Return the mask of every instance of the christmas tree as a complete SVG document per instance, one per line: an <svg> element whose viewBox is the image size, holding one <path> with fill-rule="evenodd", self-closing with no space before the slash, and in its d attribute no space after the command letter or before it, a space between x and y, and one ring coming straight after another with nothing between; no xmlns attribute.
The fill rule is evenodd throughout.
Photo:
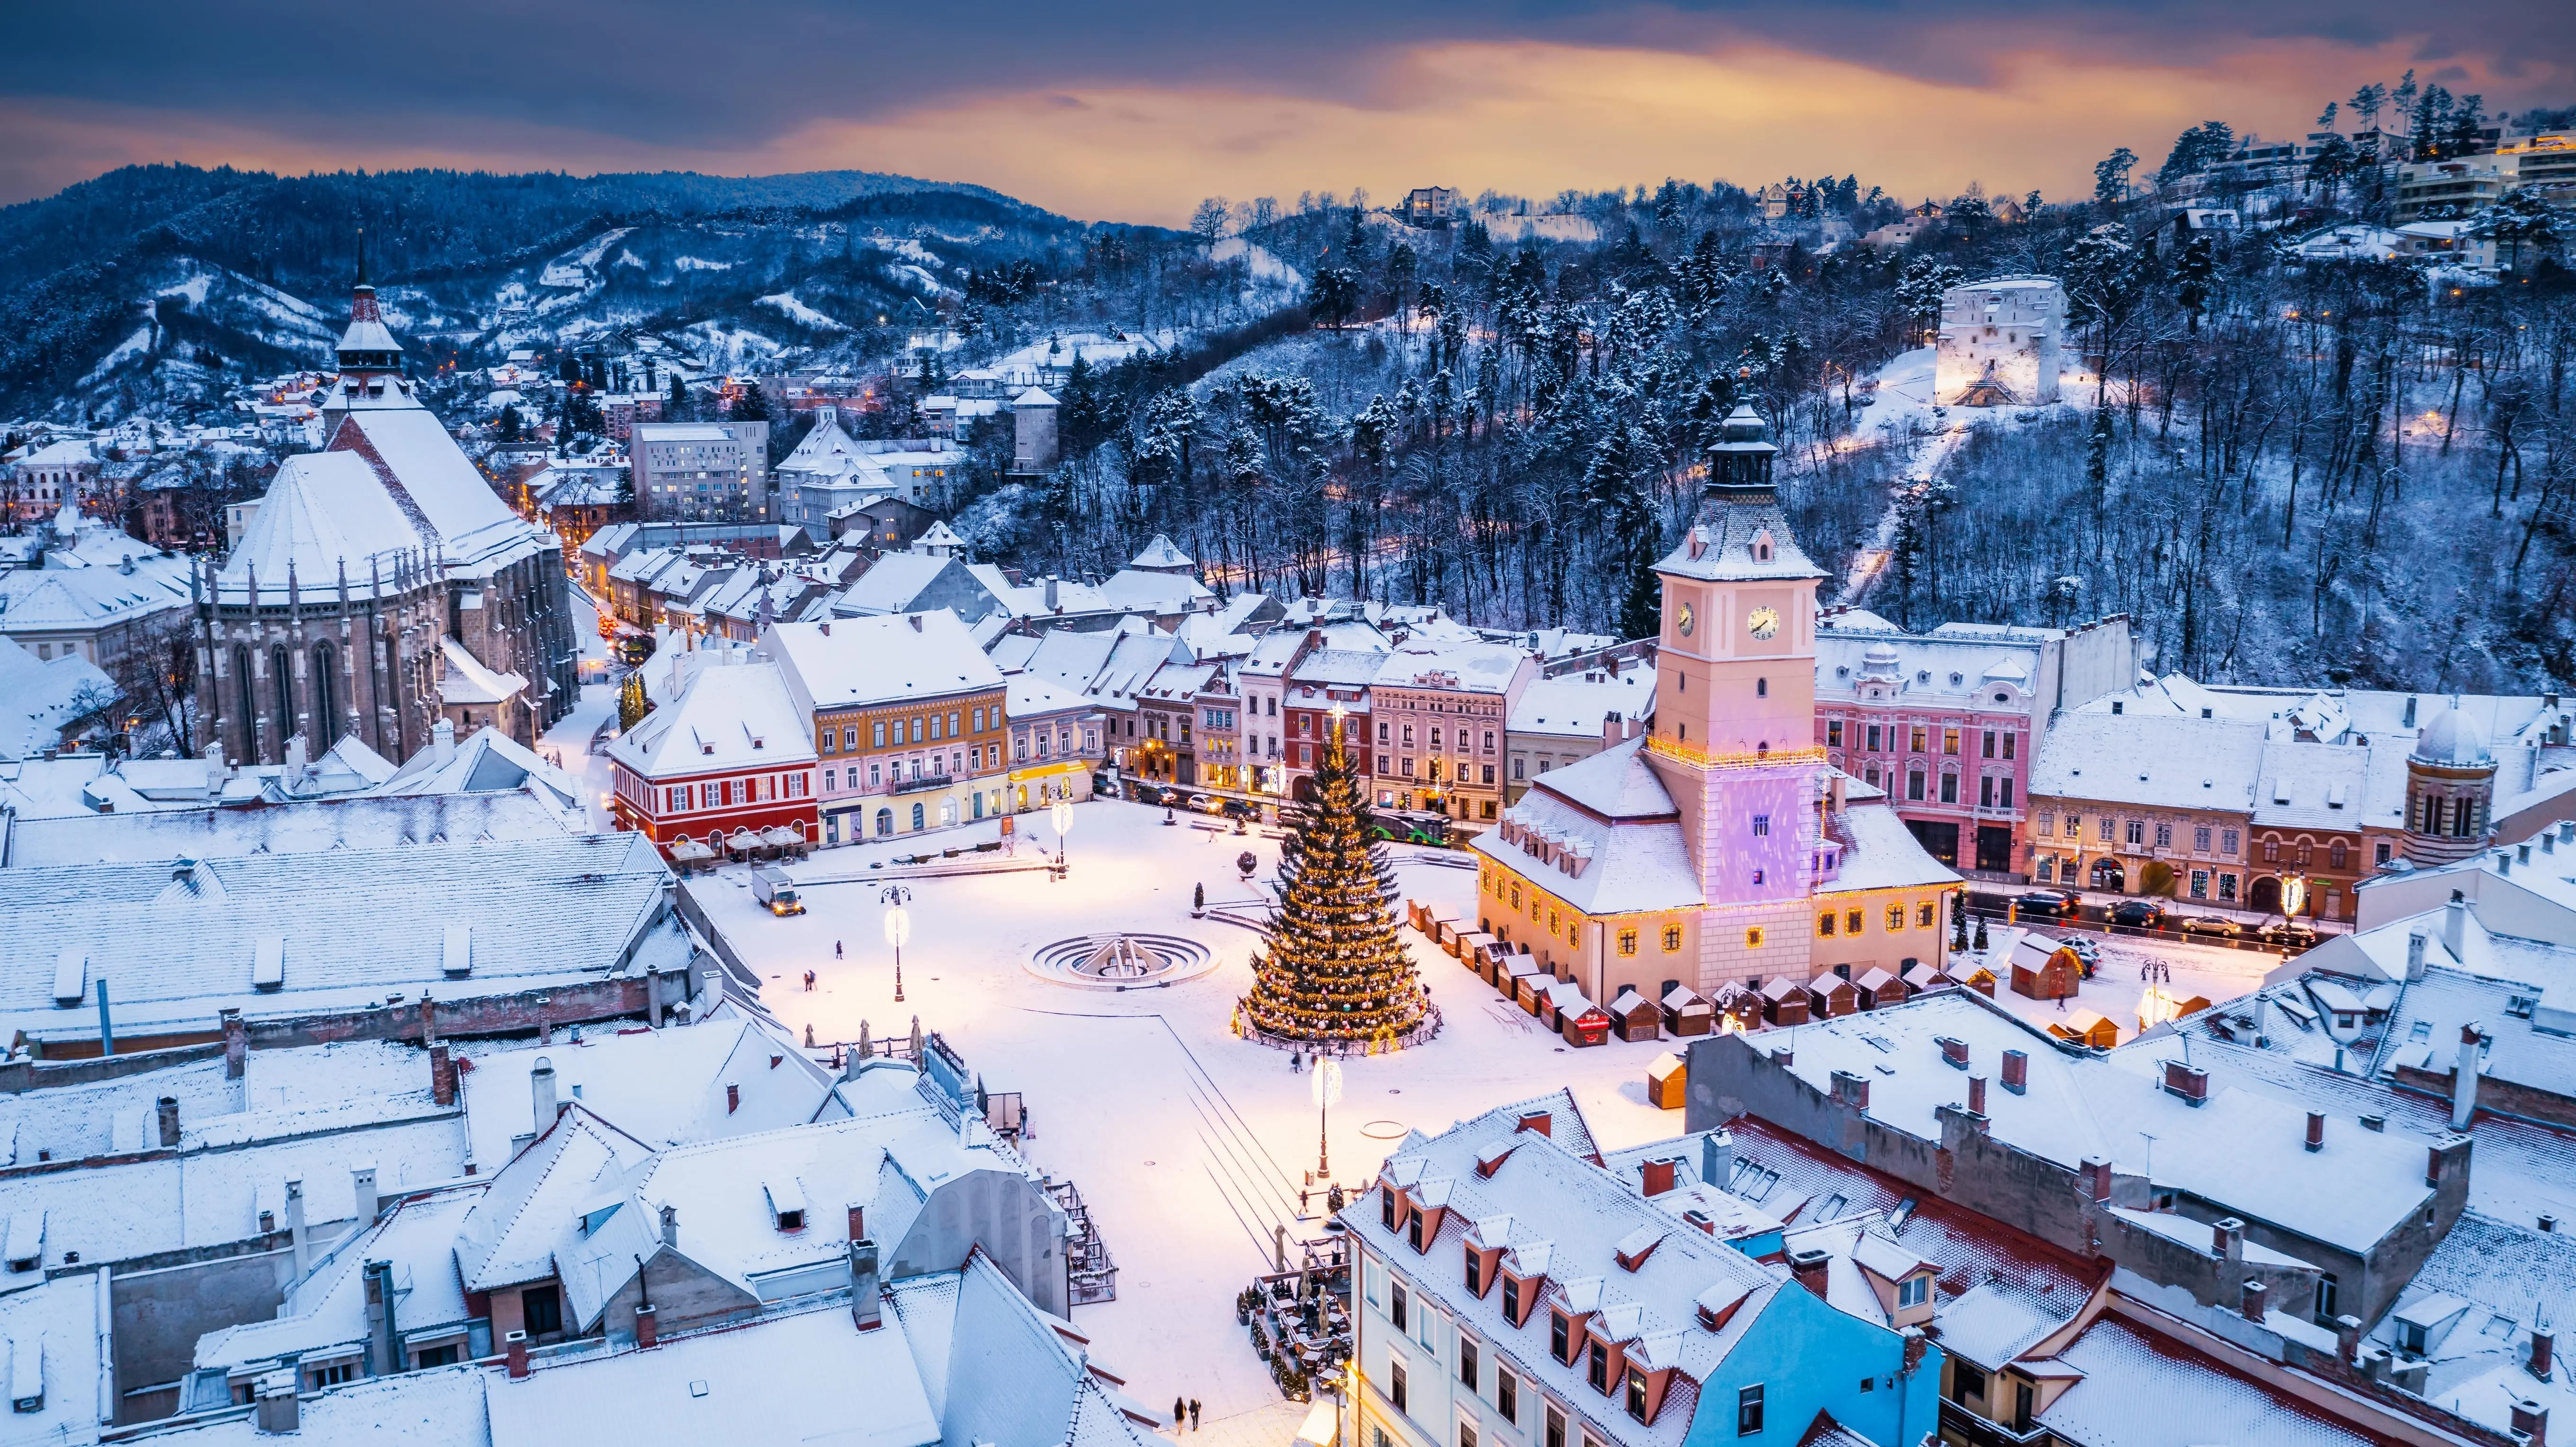
<svg viewBox="0 0 2576 1447"><path fill-rule="evenodd" d="M1359 779L1336 718L1310 801L1294 810L1278 869L1280 903L1264 955L1255 958L1255 989L1240 1002L1241 1017L1254 1031L1281 1040L1394 1045L1423 1022L1430 1006L1397 934L1394 878L1370 834Z"/></svg>

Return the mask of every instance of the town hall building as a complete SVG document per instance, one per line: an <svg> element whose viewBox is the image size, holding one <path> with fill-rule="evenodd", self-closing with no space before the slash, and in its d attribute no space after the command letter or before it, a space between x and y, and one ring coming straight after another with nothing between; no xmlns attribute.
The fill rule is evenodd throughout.
<svg viewBox="0 0 2576 1447"><path fill-rule="evenodd" d="M350 736L397 764L427 746L442 718L464 733L491 725L525 746L570 711L578 695L568 584L559 540L512 513L422 400L362 273L321 408L326 449L287 458L227 559L198 576L198 697L211 739L235 762L286 762L294 739L310 759Z"/></svg>
<svg viewBox="0 0 2576 1447"><path fill-rule="evenodd" d="M1921 965L1940 967L1958 876L1924 851L1880 790L1834 768L1815 736L1816 587L1825 575L1795 539L1771 481L1775 449L1757 415L1741 405L1725 421L1696 521L1657 569L1663 583L1657 690L1651 731L1535 779L1494 830L1471 841L1480 858L1479 925L1500 938L1528 946L1539 965L1605 1002L1627 987L1659 1000L1678 983L1712 995L1726 986L1900 978Z"/></svg>

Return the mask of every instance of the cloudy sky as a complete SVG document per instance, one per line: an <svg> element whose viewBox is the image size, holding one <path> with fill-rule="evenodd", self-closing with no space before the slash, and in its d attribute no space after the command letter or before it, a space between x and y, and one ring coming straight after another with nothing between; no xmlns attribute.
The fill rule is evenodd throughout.
<svg viewBox="0 0 2576 1447"><path fill-rule="evenodd" d="M178 160L286 170L433 165L517 169L693 169L739 174L848 166L983 183L1076 217L1178 223L1201 195L1248 197L1364 186L1381 199L1432 182L1539 196L1679 177L1749 183L1832 170L1902 193L2088 191L2090 163L2122 143L2156 163L2180 128L2213 116L2270 136L2303 134L2324 102L2409 69L2498 109L2576 103L2576 5L2564 0L1950 0L1714 0L1654 5L1554 0L1306 0L1293 4L1156 0L871 4L840 0L343 1L11 0L0 25L0 204L28 199L126 162Z"/></svg>

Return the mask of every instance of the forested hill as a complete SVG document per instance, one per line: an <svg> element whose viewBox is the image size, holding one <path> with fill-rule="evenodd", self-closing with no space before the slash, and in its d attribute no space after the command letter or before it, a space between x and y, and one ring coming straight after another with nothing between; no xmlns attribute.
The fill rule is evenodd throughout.
<svg viewBox="0 0 2576 1447"><path fill-rule="evenodd" d="M161 351L165 331L183 332L191 353L247 370L314 360L323 326L305 304L334 316L355 270L362 226L370 273L416 330L487 340L521 306L543 314L549 341L602 325L714 323L746 332L754 349L795 347L938 295L948 269L984 269L1082 242L1093 229L982 187L853 170L733 179L685 172L584 176L422 170L281 177L262 172L166 165L124 167L45 199L0 209L0 414L92 400ZM619 252L562 269L563 257L611 230L622 234ZM796 292L808 269L824 258L844 263L819 293ZM767 307L767 327L756 326L758 297L793 292L802 307Z"/></svg>

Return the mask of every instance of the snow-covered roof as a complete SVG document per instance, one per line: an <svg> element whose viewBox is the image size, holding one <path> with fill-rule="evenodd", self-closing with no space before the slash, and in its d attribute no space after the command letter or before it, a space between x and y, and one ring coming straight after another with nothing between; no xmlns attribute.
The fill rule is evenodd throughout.
<svg viewBox="0 0 2576 1447"><path fill-rule="evenodd" d="M1846 842L1839 869L1826 894L1898 888L1929 887L1945 888L1962 882L1962 877L1930 855L1892 806L1885 803L1851 803L1833 821L1835 835Z"/></svg>
<svg viewBox="0 0 2576 1447"><path fill-rule="evenodd" d="M361 796L273 804L255 808L220 807L207 795L194 807L155 811L94 813L16 821L10 833L11 866L168 862L174 859L394 848L437 838L501 840L560 836L569 829L564 811L521 790L503 792L431 794L394 799Z"/></svg>
<svg viewBox="0 0 2576 1447"><path fill-rule="evenodd" d="M73 654L43 661L7 635L0 635L0 759L21 759L59 744L63 730L84 720L116 695L112 679L94 663Z"/></svg>
<svg viewBox="0 0 2576 1447"><path fill-rule="evenodd" d="M1150 570L1183 570L1195 567L1193 559L1183 551L1165 534L1157 533L1129 563L1128 567Z"/></svg>
<svg viewBox="0 0 2576 1447"><path fill-rule="evenodd" d="M284 598L291 578L302 592L319 598L334 590L345 570L354 597L367 597L371 578L389 587L406 554L425 552L431 541L358 452L343 450L292 455L281 465L238 545L223 563L217 585L219 599L242 595L256 577L262 597Z"/></svg>
<svg viewBox="0 0 2576 1447"><path fill-rule="evenodd" d="M1655 565L1658 572L1700 581L1754 581L1820 579L1826 575L1796 540L1784 508L1774 498L1722 499L1712 496L1679 545Z"/></svg>
<svg viewBox="0 0 2576 1447"><path fill-rule="evenodd" d="M462 1079L462 1098L475 1160L506 1162L513 1140L533 1132L531 1072L541 1058L554 1069L558 1100L577 1100L649 1146L658 1148L765 1131L812 1121L832 1092L833 1082L774 1028L761 1020L720 1011L692 1025L635 1033L589 1030L578 1043L562 1037L550 1045L523 1041L472 1054L475 1068Z"/></svg>
<svg viewBox="0 0 2576 1447"><path fill-rule="evenodd" d="M2305 1130L2304 1111L2277 1099L2212 1081L2208 1101L2196 1107L2160 1088L2160 1070L2144 1057L2092 1056L2064 1048L1970 992L1946 990L1859 1015L1815 1021L1800 1028L1796 1056L1784 1068L1823 1092L1837 1071L1857 1072L1871 1081L1870 1118L1922 1139L1939 1140L1938 1107L1964 1103L1967 1074L1945 1064L1938 1041L1945 1036L1968 1042L1972 1061L1991 1065L2006 1048L2026 1054L2028 1090L1989 1092L1990 1134L2071 1171L2089 1156L2110 1159L2119 1175L2136 1176L2357 1253L2367 1251L2430 1198L2423 1145L2405 1137L2354 1130L2335 1134L2320 1153L2297 1149ZM2143 1132L2154 1137L2151 1160Z"/></svg>
<svg viewBox="0 0 2576 1447"><path fill-rule="evenodd" d="M699 670L680 698L657 709L610 744L609 754L620 765L648 782L750 768L791 768L816 761L810 719L795 703L776 663L756 661Z"/></svg>
<svg viewBox="0 0 2576 1447"><path fill-rule="evenodd" d="M1014 724L1056 714L1091 711L1091 703L1082 696L1059 686L1041 675L1021 671L1006 678L1006 715Z"/></svg>
<svg viewBox="0 0 2576 1447"><path fill-rule="evenodd" d="M1029 387L1015 396L1013 400L1014 407L1029 408L1056 407L1059 400L1039 387Z"/></svg>
<svg viewBox="0 0 2576 1447"><path fill-rule="evenodd" d="M2265 729L2259 725L2223 718L2185 718L2162 714L2118 715L2086 709L2064 713L2050 729L2033 764L2029 792L2032 796L2160 808L2242 811L2252 809L2264 758Z"/></svg>
<svg viewBox="0 0 2576 1447"><path fill-rule="evenodd" d="M393 1265L401 1331L417 1337L448 1326L462 1333L470 1312L453 1264L453 1246L459 1226L486 1189L478 1182L400 1201L391 1211L334 1248L305 1279L291 1284L279 1317L218 1329L197 1339L194 1366L238 1371L305 1357L321 1359L343 1352L363 1351L371 1338L364 1264L379 1260Z"/></svg>
<svg viewBox="0 0 2576 1447"><path fill-rule="evenodd" d="M432 412L416 409L351 412L333 435L329 449L355 451L367 460L420 530L435 543L451 571L484 572L518 558L524 550L549 544L552 536L513 513Z"/></svg>
<svg viewBox="0 0 2576 1447"><path fill-rule="evenodd" d="M439 640L445 666L440 679L441 703L452 705L494 705L519 695L527 689L527 678L518 672L494 670L483 664L462 641L451 635L442 635Z"/></svg>
<svg viewBox="0 0 2576 1447"><path fill-rule="evenodd" d="M223 1006L239 1006L252 1018L360 1008L395 991L450 1000L685 965L694 949L662 908L667 871L651 843L631 833L420 843L398 848L0 870L0 1018L32 1032L95 1036L95 1019L56 1003L58 965L67 955L87 962L87 979L112 978L118 1023L129 1030L180 1020L197 1029ZM282 944L283 985L255 991L252 975L265 940ZM453 931L465 950L460 960L446 946Z"/></svg>
<svg viewBox="0 0 2576 1447"><path fill-rule="evenodd" d="M935 699L1002 686L1003 676L952 611L935 610L901 615L836 618L829 621L780 623L762 638L762 646L793 676L796 692L815 709Z"/></svg>
<svg viewBox="0 0 2576 1447"><path fill-rule="evenodd" d="M1525 669L1535 669L1527 650L1514 646L1485 643L1480 640L1423 642L1425 634L1419 630L1389 653L1372 682L1377 688L1420 689L1506 695L1514 679Z"/></svg>
<svg viewBox="0 0 2576 1447"><path fill-rule="evenodd" d="M1625 667L1616 678L1601 674L1581 674L1532 679L1510 708L1508 728L1515 735L1599 739L1607 714L1628 721L1646 720L1653 712L1657 673L1652 666Z"/></svg>
<svg viewBox="0 0 2576 1447"><path fill-rule="evenodd" d="M2364 1447L2376 1439L2339 1423L2290 1395L2228 1370L2212 1358L2146 1332L2122 1318L2104 1314L2052 1361L2081 1376L2034 1419L2034 1425L2077 1447L2189 1447L2216 1442L2277 1444L2281 1447Z"/></svg>

